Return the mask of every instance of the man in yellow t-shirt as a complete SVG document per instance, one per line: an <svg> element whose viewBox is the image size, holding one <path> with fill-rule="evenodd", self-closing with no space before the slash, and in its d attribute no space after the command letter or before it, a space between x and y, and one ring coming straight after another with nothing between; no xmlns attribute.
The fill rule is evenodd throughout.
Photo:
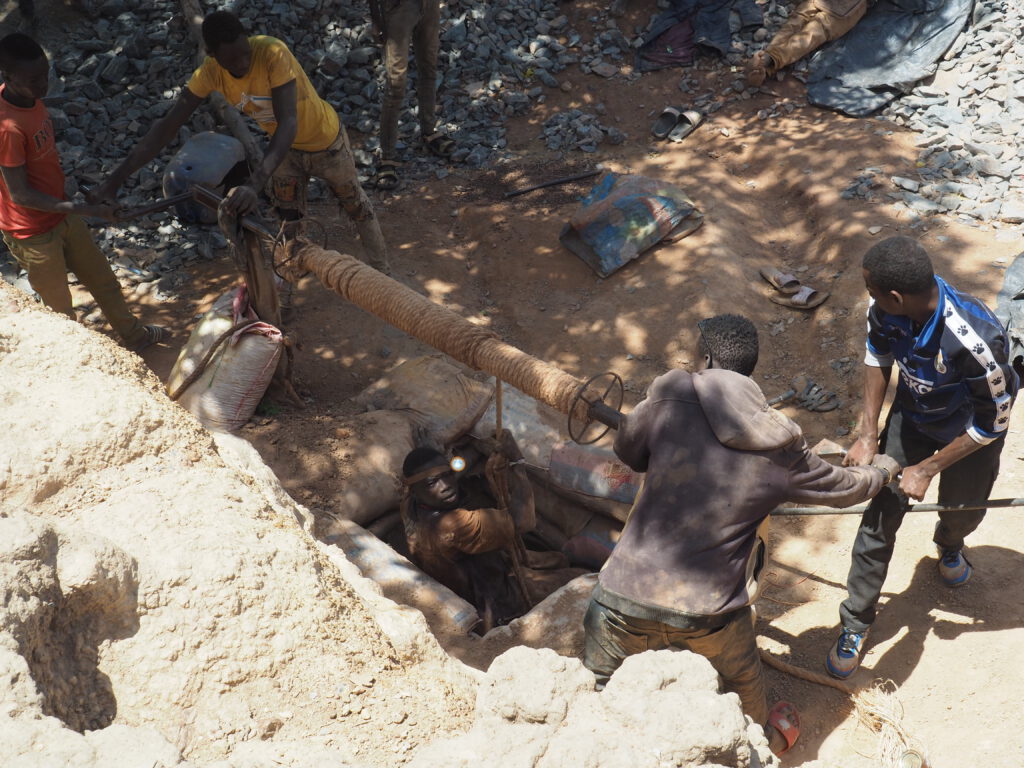
<svg viewBox="0 0 1024 768"><path fill-rule="evenodd" d="M112 202L124 180L155 157L177 134L178 130L212 91L222 92L227 101L254 119L271 138L261 163L253 172L248 183L231 189L222 204L227 212L242 215L256 208L259 190L267 187L276 209L284 220L297 220L305 213L307 183L311 175L326 181L357 228L369 265L388 272L386 249L380 227L367 196L360 186L347 135L335 110L317 94L302 68L284 43L270 36L248 36L238 18L227 10L210 13L202 24L203 39L209 55L195 72L168 114L156 122L112 173L89 195L92 201Z"/></svg>

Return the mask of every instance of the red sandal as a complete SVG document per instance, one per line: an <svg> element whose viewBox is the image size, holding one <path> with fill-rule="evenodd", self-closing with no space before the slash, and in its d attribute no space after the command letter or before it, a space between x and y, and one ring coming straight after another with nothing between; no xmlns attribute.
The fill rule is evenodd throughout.
<svg viewBox="0 0 1024 768"><path fill-rule="evenodd" d="M798 740L800 733L800 720L795 706L788 701L778 701L769 712L767 725L775 729L786 740L786 747L776 754L781 755L790 750Z"/></svg>

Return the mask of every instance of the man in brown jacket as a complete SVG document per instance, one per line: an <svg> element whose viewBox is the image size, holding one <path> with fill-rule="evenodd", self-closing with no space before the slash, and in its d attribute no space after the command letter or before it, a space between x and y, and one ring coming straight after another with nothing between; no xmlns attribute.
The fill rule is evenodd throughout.
<svg viewBox="0 0 1024 768"><path fill-rule="evenodd" d="M789 16L786 22L771 40L765 50L755 53L746 66L746 78L749 85L760 86L766 78L816 50L827 42L838 39L850 31L865 14L869 0L804 0Z"/></svg>
<svg viewBox="0 0 1024 768"><path fill-rule="evenodd" d="M732 314L701 320L697 372L672 370L653 381L645 398L620 424L614 447L622 462L646 475L620 539L601 572L585 620L585 664L603 685L628 655L658 649L689 650L707 657L723 679L725 690L738 693L745 713L766 730L773 751L779 754L796 742L799 725L794 706L781 701L769 712L765 682L756 644L751 605L757 597L759 575L765 559L765 528L769 514L784 501L845 507L871 498L896 476L900 466L882 453L871 466L834 467L809 451L799 426L769 406L751 375L758 357L757 331L748 319Z"/></svg>
<svg viewBox="0 0 1024 768"><path fill-rule="evenodd" d="M523 464L525 460L510 432L505 429L489 457L483 474L472 467L451 464L439 451L428 447L415 448L406 458L403 467L403 481L409 491L402 500L401 515L410 559L426 573L475 606L480 614L479 635L519 617L549 594L586 571L570 567L567 557L559 552L537 552L526 549L520 537L534 529L536 522L533 492Z"/></svg>

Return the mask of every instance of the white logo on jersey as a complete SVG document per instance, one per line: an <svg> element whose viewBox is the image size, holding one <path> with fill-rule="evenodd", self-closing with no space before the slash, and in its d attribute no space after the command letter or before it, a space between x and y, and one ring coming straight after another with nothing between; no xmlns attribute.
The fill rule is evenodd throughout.
<svg viewBox="0 0 1024 768"><path fill-rule="evenodd" d="M934 387L934 382L928 381L917 377L911 374L909 370L905 365L903 361L899 361L900 372L906 386L917 395L923 395L931 392Z"/></svg>

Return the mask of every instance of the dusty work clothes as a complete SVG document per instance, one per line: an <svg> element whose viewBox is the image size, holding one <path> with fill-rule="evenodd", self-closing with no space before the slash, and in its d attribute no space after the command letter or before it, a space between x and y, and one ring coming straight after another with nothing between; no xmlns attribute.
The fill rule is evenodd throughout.
<svg viewBox="0 0 1024 768"><path fill-rule="evenodd" d="M403 502L403 515L410 558L426 573L474 605L490 626L500 625L526 613L533 605L584 571L568 567L568 562L564 555L554 552L537 553L523 549L526 561L517 563L516 552L520 547L512 516L505 510L479 503L481 495L478 489L472 489L462 497L466 506L451 510L437 510L420 505L410 497ZM515 570L517 566L525 584L519 584Z"/></svg>
<svg viewBox="0 0 1024 768"><path fill-rule="evenodd" d="M11 168L24 167L28 185L59 200L65 199L64 187L65 179L55 141L53 125L48 111L41 100L36 100L32 107L25 108L16 106L0 95L0 166ZM0 178L0 230L18 239L47 233L62 221L64 214L37 210L18 205L12 199L2 178ZM1 95L7 85L0 85Z"/></svg>
<svg viewBox="0 0 1024 768"><path fill-rule="evenodd" d="M381 116L381 150L383 159L394 159L398 134L399 117L405 97L410 43L412 44L417 73L417 104L421 135L425 138L434 132L436 125L436 112L437 68L440 26L440 6L437 0L383 0L385 29L384 62L386 77L386 87Z"/></svg>
<svg viewBox="0 0 1024 768"><path fill-rule="evenodd" d="M623 419L613 445L618 457L634 470L647 473L618 543L600 574L596 597L604 604L639 618L672 623L678 614L722 617L744 608L754 600L761 546L758 528L774 508L785 501L843 507L862 502L879 491L886 475L875 467L836 467L810 452L799 426L766 404L762 391L751 378L728 370L710 369L694 374L675 369L655 379L643 401Z"/></svg>
<svg viewBox="0 0 1024 768"><path fill-rule="evenodd" d="M291 218L298 218L306 213L308 181L311 176L322 179L328 184L342 208L356 226L368 263L379 270L388 271L387 250L379 224L369 200L359 182L353 156L344 126L339 126L335 140L322 151L304 151L292 147L275 171L269 185L273 204L287 218L289 210L296 213Z"/></svg>
<svg viewBox="0 0 1024 768"><path fill-rule="evenodd" d="M768 76L802 58L828 42L842 37L865 15L868 0L804 0L790 15L788 19L772 39L766 49L774 64L766 69Z"/></svg>
<svg viewBox="0 0 1024 768"><path fill-rule="evenodd" d="M809 451L799 426L769 406L753 379L729 370L712 369L693 373L675 369L655 379L643 401L621 421L614 445L615 453L633 470L647 473L620 538L600 574L585 623L587 667L600 679L609 676L627 654L663 647L687 648L708 657L728 685L740 694L747 714L763 725L767 713L760 659L755 645L749 605L756 599L764 555L763 526L772 510L784 501L826 504L839 507L855 504L877 493L887 474L873 467L834 467Z"/></svg>
<svg viewBox="0 0 1024 768"><path fill-rule="evenodd" d="M484 619L486 628L506 623L528 611L531 606L529 600L516 580L512 562L515 531L511 516L504 510L488 507L441 510L426 508L409 499L404 515L411 559L426 573L472 604Z"/></svg>
<svg viewBox="0 0 1024 768"><path fill-rule="evenodd" d="M5 232L3 239L19 264L27 271L29 282L47 307L76 320L66 272L72 271L93 296L111 326L128 347L135 346L146 337L145 328L129 309L116 279L106 258L96 245L83 220L77 215L66 215L58 225L48 232L30 237L18 239Z"/></svg>
<svg viewBox="0 0 1024 768"><path fill-rule="evenodd" d="M187 87L197 98L204 99L213 91L219 91L230 104L254 119L261 128L271 136L275 133L277 125L272 102L272 89L295 80L296 86L297 133L292 148L305 151L316 152L328 148L338 135L339 121L336 111L318 95L302 68L284 43L274 37L259 35L248 37L251 50L251 62L249 72L242 78L235 78L212 57L207 57L188 82Z"/></svg>
<svg viewBox="0 0 1024 768"><path fill-rule="evenodd" d="M635 618L608 607L592 599L584 619L585 635L584 665L596 675L598 686L603 686L628 656L651 650L688 650L707 658L722 679L725 691L739 695L744 713L759 725L765 724L769 711L763 670L759 657L753 625L752 609L748 607L737 614L724 626L682 629L663 622ZM677 617L685 627L686 617Z"/></svg>
<svg viewBox="0 0 1024 768"><path fill-rule="evenodd" d="M887 486L872 500L862 518L853 547L851 567L847 581L848 597L839 608L843 626L858 632L865 632L875 620L876 608L894 549L896 537L910 501L902 492ZM944 470L939 477L938 503L947 506L971 506L986 502L997 477L1005 439L999 439L985 445ZM916 465L946 445L922 434L898 407L890 413L880 441L880 449L904 466ZM935 530L934 541L942 551L963 548L965 537L976 529L985 516L985 510L969 511L948 510L939 513L939 523Z"/></svg>

